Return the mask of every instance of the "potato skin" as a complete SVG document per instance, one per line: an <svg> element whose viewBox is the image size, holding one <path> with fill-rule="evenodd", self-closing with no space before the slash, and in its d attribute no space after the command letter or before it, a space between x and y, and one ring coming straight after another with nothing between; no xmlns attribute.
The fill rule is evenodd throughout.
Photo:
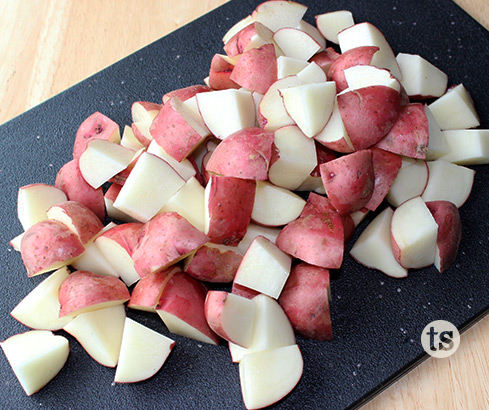
<svg viewBox="0 0 489 410"><path fill-rule="evenodd" d="M400 93L390 87L378 85L361 88L353 91L346 92L337 96L338 106L343 122L353 146L356 150L362 150L373 146L386 136L398 118L401 108L401 100Z"/></svg>
<svg viewBox="0 0 489 410"><path fill-rule="evenodd" d="M75 271L66 278L60 285L58 296L60 304L60 317L73 314L78 310L101 303L120 300L122 304L130 298L129 292L125 284L118 278L96 274L88 271Z"/></svg>
<svg viewBox="0 0 489 410"><path fill-rule="evenodd" d="M67 226L60 222L55 220L45 220L35 224L25 232L21 242L21 256L27 271L29 277L42 273L55 264L67 261L80 255L85 251L85 249L78 236L70 230Z"/></svg>
<svg viewBox="0 0 489 410"><path fill-rule="evenodd" d="M300 263L292 268L291 272L278 301L287 315L295 331L306 337L317 340L331 340L333 336L329 300L330 277L329 270L304 263Z"/></svg>

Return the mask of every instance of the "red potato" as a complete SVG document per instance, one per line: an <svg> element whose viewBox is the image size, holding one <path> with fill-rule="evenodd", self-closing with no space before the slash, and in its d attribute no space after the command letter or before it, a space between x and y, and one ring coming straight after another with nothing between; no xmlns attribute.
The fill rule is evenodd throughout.
<svg viewBox="0 0 489 410"><path fill-rule="evenodd" d="M446 271L455 261L458 254L460 244L462 236L462 226L459 211L457 206L451 202L442 200L436 201L425 202L428 208L438 226L437 243L437 247L434 265L441 272Z"/></svg>
<svg viewBox="0 0 489 410"><path fill-rule="evenodd" d="M295 331L306 337L317 340L332 340L332 326L330 310L330 275L329 270L304 263L299 263L292 268L291 272L278 301L288 317Z"/></svg>
<svg viewBox="0 0 489 410"><path fill-rule="evenodd" d="M70 316L75 316L79 314L125 303L130 299L130 294L125 284L117 278L113 277L96 274L88 271L75 271L68 276L60 285L58 296L60 304L60 310L59 317Z"/></svg>
<svg viewBox="0 0 489 410"><path fill-rule="evenodd" d="M71 263L85 251L85 249L77 234L73 233L67 226L60 222L55 220L46 220L37 223L27 230L23 236L21 242L21 256L27 271L29 277L53 270L58 269Z"/></svg>
<svg viewBox="0 0 489 410"><path fill-rule="evenodd" d="M225 176L211 175L211 178L206 188L205 231L209 237L211 242L221 244L232 246L236 246L244 236L251 220L251 216L253 209L256 187L256 181Z"/></svg>
<svg viewBox="0 0 489 410"><path fill-rule="evenodd" d="M197 249L205 243L209 241L209 237L197 229L184 218L173 212L169 212L159 214L146 223L143 228L139 242L132 254L135 268L141 278L155 271L167 268L169 266L176 263Z"/></svg>
<svg viewBox="0 0 489 410"><path fill-rule="evenodd" d="M149 130L149 128L151 124L151 122L143 122L139 123L133 123L131 124L131 128L135 137L144 148L148 148L152 140Z"/></svg>
<svg viewBox="0 0 489 410"><path fill-rule="evenodd" d="M373 46L363 46L361 47L353 48L343 53L337 58L333 62L330 67L328 73L328 77L332 80L336 82L338 93L348 88L348 84L344 74L344 70L353 66L360 65L368 65L371 63L373 56L380 48Z"/></svg>
<svg viewBox="0 0 489 410"><path fill-rule="evenodd" d="M372 153L373 171L375 180L372 195L367 203L366 202L365 208L372 211L375 211L385 198L402 165L402 159L400 155L396 154L375 147L370 149Z"/></svg>
<svg viewBox="0 0 489 410"><path fill-rule="evenodd" d="M104 195L104 199L107 216L121 222L133 222L136 220L125 213L114 207L114 204L119 194L122 187L123 186L116 183L112 183L105 193Z"/></svg>
<svg viewBox="0 0 489 410"><path fill-rule="evenodd" d="M240 130L230 135L219 144L214 151L209 160L206 167L206 171L211 173L238 178L265 181L268 177L268 170L272 154L274 137L273 133L264 131L260 128L251 127Z"/></svg>
<svg viewBox="0 0 489 410"><path fill-rule="evenodd" d="M322 164L320 168L321 175L326 192L332 204L342 216L361 210L371 198L374 188L374 174L372 158L372 154L370 150L361 150Z"/></svg>
<svg viewBox="0 0 489 410"><path fill-rule="evenodd" d="M276 245L284 252L307 263L329 269L336 269L340 267L343 261L344 249L344 237L343 222L341 217L337 212L333 211L332 212L314 213L302 216L286 225L279 234L276 240Z"/></svg>
<svg viewBox="0 0 489 410"><path fill-rule="evenodd" d="M96 112L84 120L77 131L73 149L73 159L78 159L87 147L88 142L92 139L103 139L111 142L120 143L120 133L118 124L106 116L98 112Z"/></svg>
<svg viewBox="0 0 489 410"><path fill-rule="evenodd" d="M75 201L67 201L54 205L48 209L47 213L48 219L55 220L65 224L71 231L78 235L82 243L85 244L91 240L97 234L103 229L103 225L99 218L85 205Z"/></svg>
<svg viewBox="0 0 489 410"><path fill-rule="evenodd" d="M217 247L208 245L202 245L194 254L189 256L185 262L184 269L185 273L194 278L202 281L216 283L229 283L233 281L240 263L242 259L242 255L231 249L221 249Z"/></svg>
<svg viewBox="0 0 489 410"><path fill-rule="evenodd" d="M365 149L378 143L381 139L385 137L396 121L401 110L401 98L399 92L390 87L377 85L375 86L369 86L337 95L338 107L346 130L354 149L359 150Z"/></svg>
<svg viewBox="0 0 489 410"><path fill-rule="evenodd" d="M122 186L124 184L128 177L130 173L136 164L141 155L141 154L146 151L144 149L140 149L134 154L133 158L126 168L117 174L108 181Z"/></svg>
<svg viewBox="0 0 489 410"><path fill-rule="evenodd" d="M428 119L425 112L425 106L420 103L412 103L402 107L398 118L391 129L385 137L374 146L404 156L419 159L426 159L426 155L428 150L429 134L429 128Z"/></svg>
<svg viewBox="0 0 489 410"><path fill-rule="evenodd" d="M213 91L209 86L201 84L197 84L170 91L162 96L162 101L164 105L173 97L178 97L182 102L194 96L199 93Z"/></svg>
<svg viewBox="0 0 489 410"><path fill-rule="evenodd" d="M251 299L261 293L255 290L239 284L235 282L233 282L232 287L232 291L230 292L239 296L245 297L249 299Z"/></svg>
<svg viewBox="0 0 489 410"><path fill-rule="evenodd" d="M340 54L335 51L332 47L329 47L324 50L317 53L308 61L314 62L320 66L327 75L329 80L331 79L328 74L331 66L334 61L340 57Z"/></svg>
<svg viewBox="0 0 489 410"><path fill-rule="evenodd" d="M237 33L229 39L224 46L224 50L229 57L235 57L240 55L252 48L261 46L272 42L273 32L259 22L252 22L252 23L244 27Z"/></svg>
<svg viewBox="0 0 489 410"><path fill-rule="evenodd" d="M154 140L170 155L175 159L180 162L186 158L205 138L209 133L201 118L195 115L186 107L178 97L173 97L165 104L153 121L150 128L150 132Z"/></svg>
<svg viewBox="0 0 489 410"><path fill-rule="evenodd" d="M162 319L170 332L191 338L203 342L217 345L221 340L209 326L205 317L204 308L207 291L205 285L182 272L177 272L167 281L159 300L156 311Z"/></svg>
<svg viewBox="0 0 489 410"><path fill-rule="evenodd" d="M323 213L328 214L332 212L338 212L331 203L328 197L317 194L313 192L310 192L305 206L302 211L301 216L306 216L310 214L321 214ZM355 224L353 218L349 215L342 215L343 229L344 239L345 243L349 241L352 237L354 233L355 228Z"/></svg>
<svg viewBox="0 0 489 410"><path fill-rule="evenodd" d="M83 204L93 211L101 221L105 220L106 213L105 208L104 194L102 188L93 188L84 180L79 169L77 160L71 160L62 166L56 177L55 183L55 187L63 191L69 200L78 202Z"/></svg>
<svg viewBox="0 0 489 410"><path fill-rule="evenodd" d="M220 90L230 88L240 88L240 86L230 79L231 74L235 66L221 54L215 54L211 62L209 73L208 81L209 87L215 90Z"/></svg>
<svg viewBox="0 0 489 410"><path fill-rule="evenodd" d="M206 296L204 308L205 317L211 329L222 338L230 342L246 348L252 343L255 318L256 306L255 301L241 296L224 291L214 290L210 290Z"/></svg>
<svg viewBox="0 0 489 410"><path fill-rule="evenodd" d="M154 313L164 288L169 279L177 272L181 272L181 268L178 266L172 266L167 269L154 272L144 277L137 283L132 291L130 299L128 303L128 307L134 309L152 312Z"/></svg>
<svg viewBox="0 0 489 410"><path fill-rule="evenodd" d="M236 64L229 78L240 86L250 90L265 94L268 89L277 79L277 61L273 44L266 44L258 48L253 48L248 51L244 52Z"/></svg>

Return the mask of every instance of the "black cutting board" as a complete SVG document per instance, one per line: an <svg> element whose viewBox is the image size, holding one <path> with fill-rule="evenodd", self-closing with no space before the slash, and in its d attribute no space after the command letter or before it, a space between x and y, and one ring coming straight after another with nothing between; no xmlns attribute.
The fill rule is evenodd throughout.
<svg viewBox="0 0 489 410"><path fill-rule="evenodd" d="M305 362L304 374L296 389L273 409L335 409L358 406L425 358L419 337L424 326L436 319L449 320L462 330L481 318L489 309L489 217L489 169L481 166L476 168L474 189L468 201L461 209L463 236L460 252L455 264L443 275L433 267L411 272L407 279L397 280L360 266L347 257L341 270L332 276L332 310L334 337L333 342L319 342L298 338ZM12 309L43 277L28 279L19 254L10 249L8 242L22 231L16 216L16 197L19 186L37 182L53 183L58 169L70 159L73 140L79 124L94 111L103 112L122 126L130 123L130 105L135 100L159 101L166 91L201 82L206 77L213 53L222 52L221 38L230 26L250 13L260 1L234 0L113 65L0 127L0 187L1 253L0 340L27 329L8 315ZM243 409L237 365L231 363L227 347L205 345L174 335L177 345L161 371L147 382L125 385L113 385L114 369L104 368L89 357L70 335L71 352L67 364L50 384L31 398L25 396L4 355L0 355L1 382L0 407L6 409ZM487 63L489 59L489 33L450 0L433 0L421 3L415 0L309 1L306 19L312 23L316 14L342 9L352 10L356 22L368 21L379 26L396 52L419 54L447 73L451 84L463 83L470 92L481 118L481 127L489 128L489 83L487 79ZM168 334L159 318L153 315L130 311L128 315L162 333Z"/></svg>

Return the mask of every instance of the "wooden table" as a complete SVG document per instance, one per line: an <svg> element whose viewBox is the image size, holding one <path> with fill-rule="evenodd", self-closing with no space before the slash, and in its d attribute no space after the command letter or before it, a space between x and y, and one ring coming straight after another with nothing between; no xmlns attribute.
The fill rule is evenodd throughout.
<svg viewBox="0 0 489 410"><path fill-rule="evenodd" d="M2 32L0 39L0 124L10 119L179 27L222 4L228 0L187 0L183 1L167 0L154 1L106 0L0 0L0 25ZM456 354L447 359L429 359L364 406L365 410L384 409L476 409L489 408L489 344L485 341L489 336L489 317L474 326L462 336L461 344ZM485 0L455 0L459 4L489 30L489 2Z"/></svg>

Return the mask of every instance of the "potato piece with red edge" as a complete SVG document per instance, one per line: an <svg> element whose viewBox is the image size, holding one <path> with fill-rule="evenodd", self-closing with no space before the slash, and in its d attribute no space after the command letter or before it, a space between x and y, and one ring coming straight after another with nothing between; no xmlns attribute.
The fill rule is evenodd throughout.
<svg viewBox="0 0 489 410"><path fill-rule="evenodd" d="M117 278L113 277L96 274L88 271L76 271L72 273L61 283L58 294L60 305L59 317L70 316L75 316L79 314L100 309L125 303L130 299L130 294L125 284Z"/></svg>
<svg viewBox="0 0 489 410"><path fill-rule="evenodd" d="M204 308L206 295L208 290L204 284L198 280L194 279L182 272L177 272L167 281L159 300L156 311L167 327L170 332L206 343L217 345L221 339L212 331L207 322L205 317Z"/></svg>
<svg viewBox="0 0 489 410"><path fill-rule="evenodd" d="M255 317L256 307L254 300L239 296L225 291L215 290L211 290L207 292L204 308L205 315L207 322L212 330L222 338L243 347L248 347L252 341Z"/></svg>
<svg viewBox="0 0 489 410"><path fill-rule="evenodd" d="M304 263L299 263L293 267L286 283L278 300L288 317L295 331L309 338L317 340L332 340L332 326L330 310L330 270Z"/></svg>
<svg viewBox="0 0 489 410"><path fill-rule="evenodd" d="M95 189L88 184L84 179L79 169L77 160L71 160L63 165L57 174L55 182L55 187L63 191L69 200L79 202L85 205L94 212L101 221L105 220L106 213L105 208L104 193L102 188Z"/></svg>
<svg viewBox="0 0 489 410"><path fill-rule="evenodd" d="M131 125L131 129L135 138L141 146L147 148L152 141L152 137L149 130L151 124L154 119L162 107L163 105L145 101L136 101L131 106L131 113L133 122Z"/></svg>
<svg viewBox="0 0 489 410"><path fill-rule="evenodd" d="M17 214L19 221L23 227L24 231L28 229L37 222L47 219L46 211L53 205L67 200L66 194L60 189L52 185L41 183L36 183L23 186L19 188L17 196Z"/></svg>
<svg viewBox="0 0 489 410"><path fill-rule="evenodd" d="M348 88L348 84L343 71L353 66L360 65L368 65L372 62L373 55L380 49L375 46L360 46L362 47L357 47L344 52L339 57L334 60L329 69L328 73L328 77L335 81L337 86L337 91L340 92Z"/></svg>
<svg viewBox="0 0 489 410"><path fill-rule="evenodd" d="M213 91L209 86L201 84L196 84L173 90L163 95L162 99L163 105L167 102L173 97L178 97L182 102L194 96L199 93Z"/></svg>
<svg viewBox="0 0 489 410"><path fill-rule="evenodd" d="M424 105L420 103L412 103L402 107L401 111L397 120L386 136L374 146L401 155L413 158L422 159L426 159L426 155L428 150L429 132L429 128L428 119L426 115Z"/></svg>
<svg viewBox="0 0 489 410"><path fill-rule="evenodd" d="M326 197L313 192L310 192L305 206L300 216L306 216L312 214L320 214L324 213L328 214L331 212L338 212L331 203L328 197ZM354 233L355 228L355 224L350 214L346 215L342 215L343 230L344 238L345 243L349 241L352 237Z"/></svg>
<svg viewBox="0 0 489 410"><path fill-rule="evenodd" d="M47 210L47 215L49 219L58 221L65 224L73 232L78 235L82 243L85 244L91 240L98 233L103 229L103 224L93 211L91 210L85 205L75 201L66 201L61 203L54 205Z"/></svg>
<svg viewBox="0 0 489 410"><path fill-rule="evenodd" d="M276 244L281 250L292 256L310 264L330 269L336 269L340 267L342 263L344 254L344 246L345 238L342 218L338 212L333 210L329 212L314 212L303 216L285 226L277 237Z"/></svg>
<svg viewBox="0 0 489 410"><path fill-rule="evenodd" d="M206 166L206 171L212 173L232 177L265 181L268 177L268 170L272 154L274 137L273 133L264 131L260 128L250 127L238 131L230 135L217 146L210 158Z"/></svg>
<svg viewBox="0 0 489 410"><path fill-rule="evenodd" d="M243 53L234 67L230 76L230 80L243 87L264 94L275 80L277 80L277 61L273 44L266 44L258 48L253 48Z"/></svg>
<svg viewBox="0 0 489 410"><path fill-rule="evenodd" d="M133 157L131 161L127 166L127 167L122 170L109 180L109 182L118 184L122 186L125 182L139 159L141 157L142 153L146 151L143 147L133 154Z"/></svg>
<svg viewBox="0 0 489 410"><path fill-rule="evenodd" d="M326 49L315 54L309 61L317 64L326 74L328 79L331 79L328 74L330 68L333 62L338 58L339 58L340 54L335 51L333 47L327 47Z"/></svg>
<svg viewBox="0 0 489 410"><path fill-rule="evenodd" d="M208 243L199 248L196 252L187 257L184 262L184 272L194 278L205 282L220 283L229 283L233 281L240 263L242 259L242 255L238 252L236 247L227 246L223 245Z"/></svg>
<svg viewBox="0 0 489 410"><path fill-rule="evenodd" d="M332 204L338 211L342 215L350 214L363 208L371 198L374 187L374 172L373 167L372 154L370 150L362 150L346 155L325 163L320 166L321 175L326 192Z"/></svg>
<svg viewBox="0 0 489 410"><path fill-rule="evenodd" d="M378 85L361 88L354 91L346 91L337 95L338 106L342 119L348 135L353 146L357 150L362 150L374 145L386 136L396 121L401 110L401 102L400 93L390 87Z"/></svg>
<svg viewBox="0 0 489 410"><path fill-rule="evenodd" d="M173 97L162 108L151 124L150 131L153 138L165 151L179 162L186 158L209 134L209 130L205 126L201 117L196 115L189 109L188 109L178 97Z"/></svg>
<svg viewBox="0 0 489 410"><path fill-rule="evenodd" d="M132 253L132 257L136 271L139 275L142 278L152 272L163 269L181 260L197 249L205 243L209 241L209 237L190 224L186 219L174 212L168 212L159 214L149 221L145 223L138 244Z"/></svg>
<svg viewBox="0 0 489 410"><path fill-rule="evenodd" d="M177 272L181 272L181 268L178 266L172 266L164 270L153 272L143 278L137 283L132 291L130 299L128 303L128 307L134 309L152 312L154 313L164 288L169 279Z"/></svg>
<svg viewBox="0 0 489 410"><path fill-rule="evenodd" d="M375 180L372 195L367 203L366 202L365 208L372 211L375 211L385 198L402 165L402 157L397 154L374 147L369 150L372 152L372 157L374 177Z"/></svg>
<svg viewBox="0 0 489 410"><path fill-rule="evenodd" d="M251 299L260 294L262 294L261 293L255 290L242 285L238 284L234 281L232 285L232 291L230 292L239 296L245 297L249 299Z"/></svg>
<svg viewBox="0 0 489 410"><path fill-rule="evenodd" d="M119 125L103 114L99 112L95 112L83 121L77 131L73 148L73 159L78 159L86 148L89 141L93 139L102 139L116 143L120 143L120 136Z"/></svg>
<svg viewBox="0 0 489 410"><path fill-rule="evenodd" d="M256 181L225 176L211 175L211 178L206 187L205 192L205 228L204 232L209 236L211 242L233 246L237 245L244 236L251 219L254 202L256 186Z"/></svg>
<svg viewBox="0 0 489 410"><path fill-rule="evenodd" d="M73 233L68 227L59 221L51 220L46 220L37 223L26 231L21 241L21 256L27 271L29 277L50 271L58 269L71 263L86 250L77 234Z"/></svg>
<svg viewBox="0 0 489 410"><path fill-rule="evenodd" d="M441 272L446 271L455 261L458 254L460 244L462 236L462 226L459 211L456 205L451 202L442 200L436 201L425 202L428 208L438 226L438 231L436 245L436 251L434 265Z"/></svg>
<svg viewBox="0 0 489 410"><path fill-rule="evenodd" d="M136 220L132 217L125 213L114 207L114 203L122 187L123 186L116 183L112 183L105 193L104 196L104 200L107 216L118 221L125 222L135 222Z"/></svg>
<svg viewBox="0 0 489 410"><path fill-rule="evenodd" d="M122 279L128 287L138 281L140 277L135 268L135 264L132 256L142 234L143 224L138 222L131 222L117 225L109 229L96 238L94 243L103 255L116 270Z"/></svg>
<svg viewBox="0 0 489 410"><path fill-rule="evenodd" d="M209 86L214 90L219 90L231 88L240 88L240 86L230 79L231 74L234 68L234 65L226 56L216 53L211 61L208 80Z"/></svg>
<svg viewBox="0 0 489 410"><path fill-rule="evenodd" d="M242 28L227 41L224 46L224 50L229 57L234 57L239 56L252 48L256 48L268 43L272 43L273 32L265 26L259 22L255 21Z"/></svg>

